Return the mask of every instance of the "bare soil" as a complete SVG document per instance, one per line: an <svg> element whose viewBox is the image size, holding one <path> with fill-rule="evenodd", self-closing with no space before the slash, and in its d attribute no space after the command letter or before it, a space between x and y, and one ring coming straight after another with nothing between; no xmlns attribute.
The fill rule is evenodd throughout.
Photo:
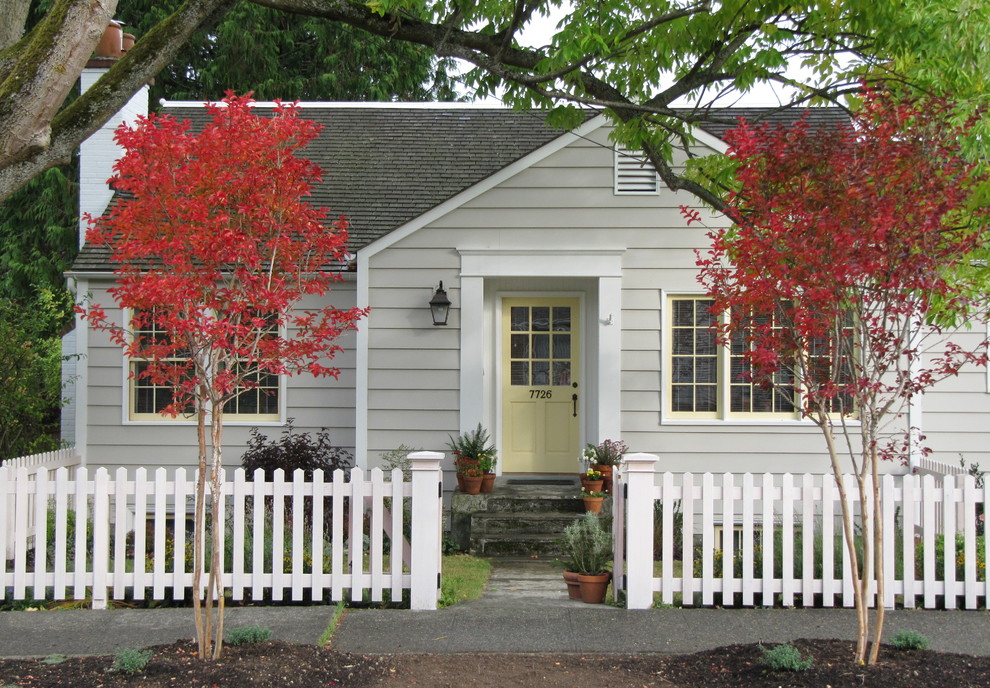
<svg viewBox="0 0 990 688"><path fill-rule="evenodd" d="M595 687L730 688L941 688L990 687L990 658L926 651L906 653L884 647L879 665L866 668L852 664L852 643L833 640L798 640L792 644L814 661L810 669L800 672L772 672L760 663L763 654L757 644L735 645L688 655L673 656L565 655L529 654L525 655L471 654L360 656L312 646L294 645L277 641L226 648L220 662L201 662L196 655L194 643L184 642L153 647L154 656L143 671L132 675L111 671L112 656L70 658L54 664L38 660L0 660L0 687L37 688L96 687L117 688L302 688L402 686L501 688L508 686L551 688Z"/></svg>

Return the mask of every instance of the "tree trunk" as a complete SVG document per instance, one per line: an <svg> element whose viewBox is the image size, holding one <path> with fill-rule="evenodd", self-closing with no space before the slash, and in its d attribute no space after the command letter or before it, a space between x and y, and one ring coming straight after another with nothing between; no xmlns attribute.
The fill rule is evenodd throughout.
<svg viewBox="0 0 990 688"><path fill-rule="evenodd" d="M224 514L221 508L223 501L223 485L224 471L222 462L223 406L222 400L217 400L213 405L211 417L212 467L212 515L211 534L213 546L210 581L210 596L217 600L216 631L213 653L213 659L219 659L222 651L224 623L224 592L222 562L224 527Z"/></svg>
<svg viewBox="0 0 990 688"><path fill-rule="evenodd" d="M199 451L194 524L194 561L192 590L194 614L199 657L204 659L209 648L209 609L205 621L202 608L201 591L204 558L202 534L205 528L205 508L207 464L205 418L206 410L201 406L197 413L197 430Z"/></svg>

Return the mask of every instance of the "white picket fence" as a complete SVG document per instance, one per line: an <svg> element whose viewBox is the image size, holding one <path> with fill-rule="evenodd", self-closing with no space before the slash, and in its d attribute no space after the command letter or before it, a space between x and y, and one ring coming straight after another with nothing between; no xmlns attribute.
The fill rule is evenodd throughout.
<svg viewBox="0 0 990 688"><path fill-rule="evenodd" d="M259 470L250 482L242 468L223 482L221 511L231 554L221 565L223 584L234 599L309 600L343 600L348 590L351 600L381 601L387 591L393 602L408 598L413 609L435 609L439 592L441 545L441 454L433 452L411 453L411 481L404 483L401 471L335 471L328 481L320 470L307 483L301 470L288 478L279 470L269 482ZM131 478L124 468L112 475L103 467L93 473L80 466L72 477L64 466L53 473L0 467L0 531L12 534L13 546L0 561L0 595L22 600L29 592L36 599L81 599L90 593L95 608L105 606L107 599L183 598L192 587L191 545L194 534L186 531L195 491L195 473L180 468L170 475L161 467L150 477L142 467ZM413 524L410 544L401 537L409 523Z"/></svg>
<svg viewBox="0 0 990 688"><path fill-rule="evenodd" d="M69 447L64 449L25 456L7 460L0 465L11 472L17 469L26 469L28 474L28 480L33 480L36 473L41 470L50 471L63 467L68 468L70 477L74 474L75 468L83 464L77 449ZM14 541L13 530L9 528L5 532L0 528L0 556L13 551ZM32 533L34 529L33 519L35 512L32 502L27 505L28 528ZM7 523L13 523L13 502L7 506Z"/></svg>
<svg viewBox="0 0 990 688"><path fill-rule="evenodd" d="M614 497L617 587L625 590L628 608L649 608L657 592L664 604L673 604L677 595L682 605L761 606L854 606L850 561L841 526L838 488L832 475L712 475L656 473L657 456L633 453L625 457ZM884 538L883 559L885 574L884 607L987 608L990 591L986 574L990 564L982 536L977 536L977 505L990 502L990 484L978 490L972 476L886 475L881 478ZM660 573L654 574L654 507L657 502L662 503ZM681 513L681 551L675 553L674 512L679 501ZM843 480L849 495L859 509L855 479L849 475ZM941 565L937 571L936 547L945 547ZM876 605L876 590L871 591L870 605ZM680 574L675 576L675 561L680 561ZM941 538L942 532L956 535Z"/></svg>

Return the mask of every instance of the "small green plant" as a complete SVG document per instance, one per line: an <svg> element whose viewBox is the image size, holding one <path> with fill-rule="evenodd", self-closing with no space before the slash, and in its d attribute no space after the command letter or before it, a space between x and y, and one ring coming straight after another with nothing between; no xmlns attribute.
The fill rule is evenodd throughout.
<svg viewBox="0 0 990 688"><path fill-rule="evenodd" d="M118 650L115 654L115 658L112 667L112 671L133 674L143 671L150 661L153 654L151 650L140 650L129 648L125 648Z"/></svg>
<svg viewBox="0 0 990 688"><path fill-rule="evenodd" d="M900 651L914 651L927 649L929 645L929 639L919 632L911 630L900 630L892 637L891 642L894 648Z"/></svg>
<svg viewBox="0 0 990 688"><path fill-rule="evenodd" d="M338 627L342 616L346 607L345 601L340 601L336 603L334 611L328 626L321 635L317 643L320 647L330 643L333 635Z"/></svg>
<svg viewBox="0 0 990 688"><path fill-rule="evenodd" d="M257 626L248 626L231 629L227 635L226 643L233 646L240 645L262 643L272 638L273 634L271 630L265 627Z"/></svg>
<svg viewBox="0 0 990 688"><path fill-rule="evenodd" d="M41 663L50 665L59 664L67 661L68 657L62 654L55 653L48 656L41 660L40 659Z"/></svg>
<svg viewBox="0 0 990 688"><path fill-rule="evenodd" d="M564 555L575 573L586 575L599 575L607 572L612 559L612 546L611 533L602 527L599 515L587 511L583 518L565 527L563 541Z"/></svg>
<svg viewBox="0 0 990 688"><path fill-rule="evenodd" d="M408 458L409 454L415 452L422 451L422 449L417 449L401 444L398 448L385 452L380 452L380 464L381 468L386 474L390 474L395 468L399 468L402 472L404 481L407 482L411 481L411 462Z"/></svg>
<svg viewBox="0 0 990 688"><path fill-rule="evenodd" d="M761 645L759 646L763 654L760 662L773 671L783 672L785 671L792 672L805 671L813 665L812 657L802 658L799 650L790 644L781 644L769 649Z"/></svg>

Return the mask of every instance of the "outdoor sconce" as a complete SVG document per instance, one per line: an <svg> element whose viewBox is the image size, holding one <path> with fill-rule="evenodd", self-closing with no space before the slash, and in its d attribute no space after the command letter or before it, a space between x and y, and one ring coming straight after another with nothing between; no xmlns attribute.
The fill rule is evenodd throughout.
<svg viewBox="0 0 990 688"><path fill-rule="evenodd" d="M434 326L446 326L451 303L447 296L446 292L441 281L435 293L429 303L432 315Z"/></svg>

